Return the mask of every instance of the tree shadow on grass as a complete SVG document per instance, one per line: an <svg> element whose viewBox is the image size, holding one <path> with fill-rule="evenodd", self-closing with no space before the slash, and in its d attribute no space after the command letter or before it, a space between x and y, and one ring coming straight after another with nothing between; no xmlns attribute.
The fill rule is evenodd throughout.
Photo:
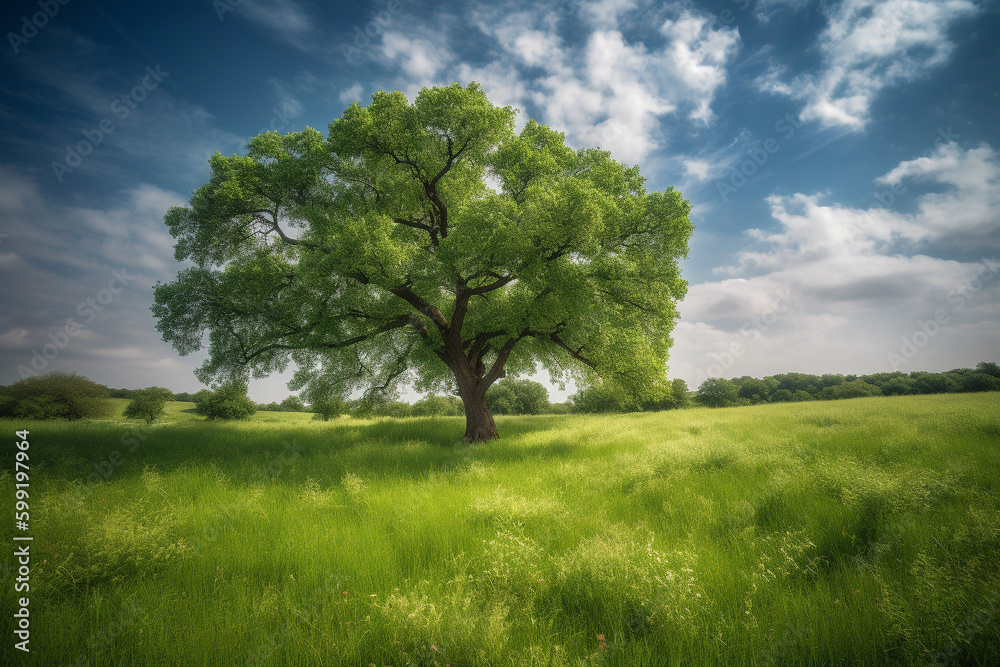
<svg viewBox="0 0 1000 667"><path fill-rule="evenodd" d="M302 483L308 478L334 481L348 473L417 479L460 469L472 461L493 464L515 464L519 461L569 457L577 445L564 438L554 438L544 435L567 428L571 415L504 418L500 422L501 440L485 443L463 443L464 419L460 417L433 417L368 421L340 420L326 424L230 423L197 422L148 428L117 425L109 428L62 432L56 447L48 448L47 475L70 482L111 482L137 477L147 465L166 475L181 467L202 464L215 466L235 485L251 485L276 481ZM525 438L539 441L524 443Z"/></svg>

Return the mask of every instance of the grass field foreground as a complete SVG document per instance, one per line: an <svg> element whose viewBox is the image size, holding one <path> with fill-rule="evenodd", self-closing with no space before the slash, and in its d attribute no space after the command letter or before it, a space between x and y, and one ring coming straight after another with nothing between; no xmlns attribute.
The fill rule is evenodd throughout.
<svg viewBox="0 0 1000 667"><path fill-rule="evenodd" d="M190 405L172 403L164 424L117 421L78 423L4 423L9 432L31 430L31 652L24 665L595 665L924 664L1000 664L1000 393L861 399L626 415L499 418L500 443L460 445L461 418L313 422L304 414L260 413L246 423L207 423L185 411ZM14 559L6 556L3 596L13 608ZM5 447L2 488L13 489L13 447ZM14 654L9 632L0 656ZM3 534L10 545L14 526L6 521Z"/></svg>

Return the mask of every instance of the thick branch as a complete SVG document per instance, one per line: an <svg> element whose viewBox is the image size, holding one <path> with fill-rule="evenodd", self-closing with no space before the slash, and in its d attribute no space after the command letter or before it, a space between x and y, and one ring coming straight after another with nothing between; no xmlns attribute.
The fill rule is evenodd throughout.
<svg viewBox="0 0 1000 667"><path fill-rule="evenodd" d="M489 387L498 379L505 376L505 371L504 367L511 353L516 345L526 334L509 339L498 352L497 357L489 371L482 379L480 384Z"/></svg>
<svg viewBox="0 0 1000 667"><path fill-rule="evenodd" d="M574 350L560 338L557 334L554 333L549 335L549 339L556 343L560 347L567 351L572 357L592 368L596 368L596 364L592 361L586 358L581 355L582 347L576 350Z"/></svg>
<svg viewBox="0 0 1000 667"><path fill-rule="evenodd" d="M391 293L401 298L412 306L419 312L423 314L433 321L443 334L448 330L448 321L437 307L431 304L405 286L390 289Z"/></svg>
<svg viewBox="0 0 1000 667"><path fill-rule="evenodd" d="M380 334L407 326L410 322L408 317L400 317L370 332L339 341L324 343L318 346L329 349L343 349L371 339ZM291 345L280 343L272 343L261 348L251 354L247 354L244 347L244 363L248 363L258 356L266 352L279 349L290 350L310 349L316 347L314 343L295 345ZM240 341L241 347L243 347L242 341Z"/></svg>

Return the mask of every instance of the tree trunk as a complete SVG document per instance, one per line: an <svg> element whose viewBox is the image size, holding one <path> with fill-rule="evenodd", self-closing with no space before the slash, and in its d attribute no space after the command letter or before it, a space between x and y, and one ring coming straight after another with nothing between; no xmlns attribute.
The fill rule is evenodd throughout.
<svg viewBox="0 0 1000 667"><path fill-rule="evenodd" d="M493 418L486 404L484 392L475 389L467 393L459 391L463 401L466 417L466 431L464 437L465 442L483 442L499 439L499 434Z"/></svg>

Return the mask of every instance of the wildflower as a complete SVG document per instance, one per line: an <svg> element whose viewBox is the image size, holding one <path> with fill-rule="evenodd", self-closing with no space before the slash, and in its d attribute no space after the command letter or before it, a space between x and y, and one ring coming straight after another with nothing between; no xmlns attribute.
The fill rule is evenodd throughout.
<svg viewBox="0 0 1000 667"><path fill-rule="evenodd" d="M411 618L415 618L416 614L415 612L408 614L408 618L413 619Z"/></svg>
<svg viewBox="0 0 1000 667"><path fill-rule="evenodd" d="M343 595L345 595L345 596L349 594L348 591L343 591Z"/></svg>
<svg viewBox="0 0 1000 667"><path fill-rule="evenodd" d="M860 592L860 590L856 590L855 589L854 594L859 594Z"/></svg>
<svg viewBox="0 0 1000 667"><path fill-rule="evenodd" d="M544 578L539 578L538 581L538 583L545 583L545 582Z"/></svg>
<svg viewBox="0 0 1000 667"><path fill-rule="evenodd" d="M603 634L598 634L596 638L600 641L605 641L605 635Z"/></svg>
<svg viewBox="0 0 1000 667"><path fill-rule="evenodd" d="M374 598L377 597L377 594L373 594L375 593L369 595L370 598Z"/></svg>
<svg viewBox="0 0 1000 667"><path fill-rule="evenodd" d="M437 652L438 650L436 646L435 645L431 645L431 650Z"/></svg>

